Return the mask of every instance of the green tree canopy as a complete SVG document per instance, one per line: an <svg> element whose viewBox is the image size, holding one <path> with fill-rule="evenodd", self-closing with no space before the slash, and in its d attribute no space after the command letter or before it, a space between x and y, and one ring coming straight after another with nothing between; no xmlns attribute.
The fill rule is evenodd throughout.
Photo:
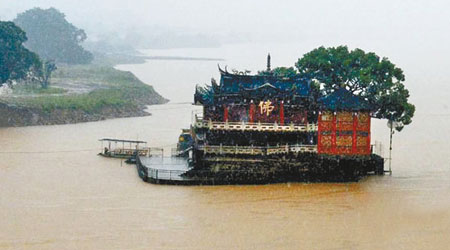
<svg viewBox="0 0 450 250"><path fill-rule="evenodd" d="M381 58L374 53L367 53L360 49L350 50L345 46L326 48L320 47L311 51L298 60L295 65L301 75L316 79L321 85L321 90L325 93L330 93L338 88L343 87L355 94L364 98L374 107L374 112L373 116L377 118L384 118L398 123L397 131L400 131L406 125L411 123L415 110L414 104L408 103L409 93L403 84L405 77L402 70L398 68L386 58Z"/></svg>
<svg viewBox="0 0 450 250"><path fill-rule="evenodd" d="M296 69L293 67L277 67L269 71L267 70L262 71L258 71L258 75L272 75L276 77L281 77L281 78L285 77L292 78L290 77L294 77L298 74Z"/></svg>
<svg viewBox="0 0 450 250"><path fill-rule="evenodd" d="M24 47L23 44L27 39L26 33L12 22L4 22L0 21L0 86L11 81L16 80L25 79L31 77L40 77L42 73L42 64L38 56Z"/></svg>
<svg viewBox="0 0 450 250"><path fill-rule="evenodd" d="M83 49L83 47L79 44L84 41L87 37L85 33L82 29L79 29L65 19L65 15L56 9L52 8L46 9L34 8L18 15L14 21L18 25L25 31L29 39L25 45L31 50L37 53L46 60L54 60L58 63L79 64L84 64L92 62L93 57L91 53Z"/></svg>
<svg viewBox="0 0 450 250"><path fill-rule="evenodd" d="M272 70L273 75L277 77L284 77L291 78L296 76L297 74L297 72L295 68L293 67L277 67Z"/></svg>

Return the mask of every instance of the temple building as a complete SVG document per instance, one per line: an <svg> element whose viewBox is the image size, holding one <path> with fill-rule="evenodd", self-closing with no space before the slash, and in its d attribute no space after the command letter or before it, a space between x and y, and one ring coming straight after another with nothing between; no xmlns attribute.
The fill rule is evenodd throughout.
<svg viewBox="0 0 450 250"><path fill-rule="evenodd" d="M282 170L297 168L298 171L327 173L327 169L335 171L343 167L338 165L342 162L348 161L345 171L361 174L379 170L381 163L366 164L373 161L370 132L371 107L368 102L343 88L339 88L328 94L322 94L310 79L298 77L278 77L271 73L269 60L267 70L257 75L248 75L244 73L231 73L226 70L219 69L221 77L218 84L213 79L210 86L196 88L194 99L195 104L203 106L203 112L196 117L191 130L193 141L195 169L213 169L217 171L225 169L243 169L255 171L262 169L273 169L273 165ZM337 165L333 165L335 160Z"/></svg>
<svg viewBox="0 0 450 250"><path fill-rule="evenodd" d="M310 80L299 78L280 78L269 75L244 75L232 74L220 69L221 79L219 86L213 82L210 88L204 89L198 88L195 97L195 103L204 106L202 118L198 116L194 125L196 136L196 145L207 152L224 152L225 148L230 147L234 149L233 154L246 154L249 147L265 147L260 153L301 151L321 154L346 155L370 155L370 109L368 103L343 88L337 90L328 95L318 98L317 90L312 89Z"/></svg>

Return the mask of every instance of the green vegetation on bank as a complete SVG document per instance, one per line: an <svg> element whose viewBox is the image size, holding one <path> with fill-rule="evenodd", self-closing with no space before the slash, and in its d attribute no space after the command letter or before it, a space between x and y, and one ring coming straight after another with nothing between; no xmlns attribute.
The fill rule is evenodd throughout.
<svg viewBox="0 0 450 250"><path fill-rule="evenodd" d="M124 108L132 110L141 108L144 105L162 103L167 101L155 92L152 86L147 85L142 82L130 72L120 71L108 66L92 65L79 65L59 67L54 73L52 81L53 87L46 89L30 86L16 86L13 92L14 98L2 98L9 103L18 106L39 109L45 112L51 112L58 109L73 110L82 110L89 114L97 113L106 108Z"/></svg>
<svg viewBox="0 0 450 250"><path fill-rule="evenodd" d="M130 98L126 98L127 95L138 92L140 88L132 87L134 88L116 88L95 90L89 93L84 94L61 96L38 96L40 97L21 99L22 103L29 107L38 108L46 112L50 112L56 109L82 110L88 113L94 113L100 111L106 107L114 107L118 108L123 107L137 108L138 104Z"/></svg>
<svg viewBox="0 0 450 250"><path fill-rule="evenodd" d="M44 88L39 85L29 85L19 84L14 87L12 93L15 95L50 95L63 94L69 92L63 88L55 87Z"/></svg>
<svg viewBox="0 0 450 250"><path fill-rule="evenodd" d="M53 82L60 82L64 80L76 80L87 84L103 86L115 86L142 85L146 85L130 72L115 69L111 66L106 66L94 64L89 65L79 65L67 66L61 67L53 73Z"/></svg>

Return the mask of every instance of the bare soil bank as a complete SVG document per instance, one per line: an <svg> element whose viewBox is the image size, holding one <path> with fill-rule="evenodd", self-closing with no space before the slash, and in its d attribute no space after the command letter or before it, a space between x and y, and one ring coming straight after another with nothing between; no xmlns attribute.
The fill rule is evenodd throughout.
<svg viewBox="0 0 450 250"><path fill-rule="evenodd" d="M102 108L98 111L94 113L90 113L79 109L56 109L49 112L36 108L22 107L0 103L0 127L15 127L28 126L45 125L70 124L84 122L97 121L114 118L135 117L152 115L145 111L145 105L141 105L137 107L131 107L127 106L117 107L111 106ZM156 104L165 103L166 101L157 101L154 103L147 103L150 104Z"/></svg>

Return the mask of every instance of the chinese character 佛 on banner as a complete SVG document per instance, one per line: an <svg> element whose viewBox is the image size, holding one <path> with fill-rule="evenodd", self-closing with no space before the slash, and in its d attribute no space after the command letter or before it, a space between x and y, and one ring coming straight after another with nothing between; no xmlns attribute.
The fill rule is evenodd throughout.
<svg viewBox="0 0 450 250"><path fill-rule="evenodd" d="M266 116L269 116L272 111L274 110L274 106L273 106L271 101L264 101L266 102L261 101L259 104L260 111L261 115L265 113L266 113Z"/></svg>

